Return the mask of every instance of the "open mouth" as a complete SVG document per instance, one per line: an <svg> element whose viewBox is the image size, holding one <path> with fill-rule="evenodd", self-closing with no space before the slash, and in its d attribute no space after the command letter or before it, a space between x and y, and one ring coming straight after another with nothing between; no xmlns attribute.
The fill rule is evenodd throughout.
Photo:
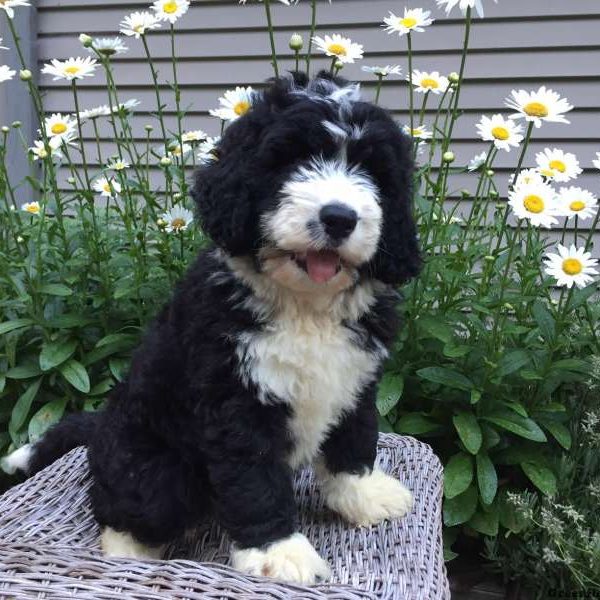
<svg viewBox="0 0 600 600"><path fill-rule="evenodd" d="M334 250L308 250L305 252L297 252L292 255L292 258L300 269L304 270L312 281L316 283L326 283L335 277L342 269L342 263L340 255Z"/></svg>

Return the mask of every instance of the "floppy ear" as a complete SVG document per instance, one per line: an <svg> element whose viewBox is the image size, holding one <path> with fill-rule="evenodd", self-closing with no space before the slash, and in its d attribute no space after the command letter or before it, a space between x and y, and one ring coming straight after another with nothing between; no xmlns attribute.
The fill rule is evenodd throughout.
<svg viewBox="0 0 600 600"><path fill-rule="evenodd" d="M261 131L260 120L243 117L229 126L218 147L216 160L196 170L192 194L196 203L201 226L217 245L233 255L247 254L251 252L258 237L258 226L253 198L252 177L250 161Z"/></svg>
<svg viewBox="0 0 600 600"><path fill-rule="evenodd" d="M369 266L369 275L387 284L398 285L405 283L419 273L421 266L421 260L413 211L413 174L412 141L398 130L386 148L386 156L378 158L378 180L381 184L383 216L383 226L378 251ZM396 125L391 125L397 129Z"/></svg>

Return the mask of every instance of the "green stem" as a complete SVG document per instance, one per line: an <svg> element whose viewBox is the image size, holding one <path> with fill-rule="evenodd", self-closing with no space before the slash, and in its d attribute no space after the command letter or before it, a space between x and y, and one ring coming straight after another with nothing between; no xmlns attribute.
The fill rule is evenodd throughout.
<svg viewBox="0 0 600 600"><path fill-rule="evenodd" d="M311 55L312 51L313 39L316 31L317 19L317 0L311 0L311 23L310 32L307 51L306 58L306 73L309 77L310 75Z"/></svg>
<svg viewBox="0 0 600 600"><path fill-rule="evenodd" d="M407 36L408 58L409 80L409 99L410 121L411 137L414 130L414 98L413 79L412 56L412 41L411 32L408 32Z"/></svg>
<svg viewBox="0 0 600 600"><path fill-rule="evenodd" d="M272 64L274 71L275 77L279 77L279 73L278 62L275 44L274 35L274 31L273 27L271 11L270 0L264 0L264 3L267 20L269 36L271 48L272 60Z"/></svg>
<svg viewBox="0 0 600 600"><path fill-rule="evenodd" d="M182 123L182 118L180 105L181 97L181 93L178 82L175 47L175 36L174 27L172 24L170 28L172 68L173 70L174 89L176 110L177 114L177 124L180 148L183 144L182 135L183 134ZM185 174L185 165L186 157L182 150L181 157L180 180L179 184L181 192L185 194L187 189Z"/></svg>
<svg viewBox="0 0 600 600"><path fill-rule="evenodd" d="M157 106L157 111L165 147L165 155L168 155L168 143L165 124L164 123L163 105L161 100L157 73L149 49L146 37L143 33L141 37L146 56L149 65L154 86L154 89Z"/></svg>
<svg viewBox="0 0 600 600"><path fill-rule="evenodd" d="M378 79L376 90L375 100L374 101L375 104L379 104L380 93L381 91L383 80L383 76L381 75L377 75Z"/></svg>

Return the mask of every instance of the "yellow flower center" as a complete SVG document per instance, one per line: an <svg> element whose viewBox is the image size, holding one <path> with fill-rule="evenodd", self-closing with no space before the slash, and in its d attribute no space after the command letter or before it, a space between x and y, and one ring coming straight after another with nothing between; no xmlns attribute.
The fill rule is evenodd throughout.
<svg viewBox="0 0 600 600"><path fill-rule="evenodd" d="M140 24L133 26L133 31L139 34L143 34L144 32L144 25Z"/></svg>
<svg viewBox="0 0 600 600"><path fill-rule="evenodd" d="M522 108L527 115L537 117L547 117L549 113L547 106L540 102L531 102L526 105Z"/></svg>
<svg viewBox="0 0 600 600"><path fill-rule="evenodd" d="M400 24L405 27L405 28L410 29L417 25L417 21L415 18L411 17L407 17L400 19Z"/></svg>
<svg viewBox="0 0 600 600"><path fill-rule="evenodd" d="M172 155L177 156L181 155L182 154L182 150L180 146L178 147L176 147L171 150Z"/></svg>
<svg viewBox="0 0 600 600"><path fill-rule="evenodd" d="M103 184L103 191L107 193L111 193L111 188L109 183L107 182Z"/></svg>
<svg viewBox="0 0 600 600"><path fill-rule="evenodd" d="M569 258L564 260L562 264L562 268L565 273L569 275L577 275L582 272L583 268L582 263L578 259L574 258Z"/></svg>
<svg viewBox="0 0 600 600"><path fill-rule="evenodd" d="M346 56L347 52L346 47L341 44L337 43L333 43L328 46L328 51L333 54L337 56Z"/></svg>
<svg viewBox="0 0 600 600"><path fill-rule="evenodd" d="M527 195L523 201L523 203L528 212L535 213L539 213L543 212L544 208L544 202L542 198L536 195Z"/></svg>
<svg viewBox="0 0 600 600"><path fill-rule="evenodd" d="M178 8L177 2L173 1L169 1L171 2L166 2L163 6L163 8L164 12L168 14L172 14L176 12Z"/></svg>
<svg viewBox="0 0 600 600"><path fill-rule="evenodd" d="M555 173L556 172L551 169L540 169L540 174L548 178L554 178L555 174Z"/></svg>
<svg viewBox="0 0 600 600"><path fill-rule="evenodd" d="M63 123L58 122L60 123L55 123L51 128L51 132L55 135L59 135L65 133L67 130L67 126Z"/></svg>
<svg viewBox="0 0 600 600"><path fill-rule="evenodd" d="M36 203L30 203L25 206L26 213L27 212L28 212L32 214L38 214L40 210L39 205Z"/></svg>
<svg viewBox="0 0 600 600"><path fill-rule="evenodd" d="M504 141L510 138L510 134L508 130L508 129L502 126L497 126L492 129L492 133L493 137L499 140Z"/></svg>
<svg viewBox="0 0 600 600"><path fill-rule="evenodd" d="M250 103L246 101L239 101L233 108L234 111L236 115L241 116L245 114L249 111L250 107Z"/></svg>
<svg viewBox="0 0 600 600"><path fill-rule="evenodd" d="M563 161L557 160L552 160L549 164L550 169L558 171L561 173L565 172L567 168L566 165Z"/></svg>
<svg viewBox="0 0 600 600"><path fill-rule="evenodd" d="M171 223L171 227L175 230L179 230L183 228L186 224L184 219L182 218L174 218Z"/></svg>
<svg viewBox="0 0 600 600"><path fill-rule="evenodd" d="M426 88L432 89L436 89L439 88L439 82L436 80L432 78L424 78L421 82L421 87Z"/></svg>
<svg viewBox="0 0 600 600"><path fill-rule="evenodd" d="M574 211L579 211L583 210L586 206L585 202L584 202L580 200L577 200L570 203L569 208Z"/></svg>
<svg viewBox="0 0 600 600"><path fill-rule="evenodd" d="M72 66L69 66L64 69L65 73L72 75L74 75L80 72L80 67L75 65L70 65Z"/></svg>

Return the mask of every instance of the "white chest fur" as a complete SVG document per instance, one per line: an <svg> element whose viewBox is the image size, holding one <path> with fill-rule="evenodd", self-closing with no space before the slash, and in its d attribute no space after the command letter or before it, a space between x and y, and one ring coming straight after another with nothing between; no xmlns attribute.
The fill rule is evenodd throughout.
<svg viewBox="0 0 600 600"><path fill-rule="evenodd" d="M241 375L246 382L252 382L260 389L260 402L278 401L288 403L293 411L289 426L294 445L289 461L292 468L307 463L314 459L329 430L338 423L344 412L352 409L362 388L372 380L379 365L385 354L385 350L370 352L359 346L352 338L352 333L339 322L335 322L330 316L309 314L302 315L295 312L275 319L261 332L244 334L239 338L238 351Z"/></svg>

